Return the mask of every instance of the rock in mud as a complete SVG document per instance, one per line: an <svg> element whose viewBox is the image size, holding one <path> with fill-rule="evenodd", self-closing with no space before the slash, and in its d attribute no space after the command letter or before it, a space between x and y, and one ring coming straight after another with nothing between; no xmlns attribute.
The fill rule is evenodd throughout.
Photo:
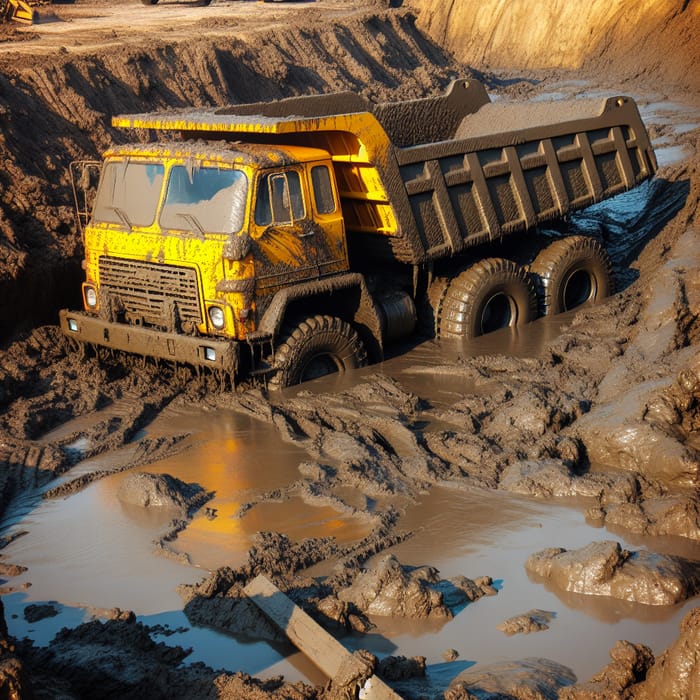
<svg viewBox="0 0 700 700"><path fill-rule="evenodd" d="M638 503L613 503L600 508L590 509L586 515L589 520L598 525L604 525L609 528L614 527L649 536L674 536L687 538L696 541L700 541L700 504L697 495L679 495L675 494L657 498L650 498Z"/></svg>
<svg viewBox="0 0 700 700"><path fill-rule="evenodd" d="M700 590L700 563L640 550L635 552L624 550L616 541L602 541L592 543L579 549L568 551L562 548L548 548L530 556L525 565L527 571L566 591L587 595L607 596L627 601L649 605L673 605L696 595Z"/></svg>
<svg viewBox="0 0 700 700"><path fill-rule="evenodd" d="M477 670L465 670L454 679L445 693L445 700L472 700L472 698L509 698L527 700L546 700L557 697L561 690L575 682L577 676L567 667L547 659L535 658L528 658L518 661L506 662L487 665Z"/></svg>
<svg viewBox="0 0 700 700"><path fill-rule="evenodd" d="M602 698L619 698L628 697L637 698L636 693L631 693L630 688L644 678L649 668L654 662L654 656L650 649L644 645L631 643L626 641L618 641L610 651L611 662L587 682L579 683L561 690L559 694L559 700L598 700ZM680 694L677 698L684 697Z"/></svg>
<svg viewBox="0 0 700 700"><path fill-rule="evenodd" d="M509 636L522 633L525 634L549 629L549 623L555 616L554 612L535 609L519 615L509 618L498 625L497 628Z"/></svg>
<svg viewBox="0 0 700 700"><path fill-rule="evenodd" d="M464 577L441 581L436 569L429 567L414 568L403 567L393 555L388 555L379 562L375 569L360 573L350 586L338 592L338 599L353 604L365 614L385 617L438 618L450 619L453 615L452 608L494 593L490 578L484 577L473 581Z"/></svg>
<svg viewBox="0 0 700 700"><path fill-rule="evenodd" d="M695 607L681 621L679 637L669 648L660 655L646 676L646 680L634 689L634 700L677 700L683 698L700 698L700 608Z"/></svg>
<svg viewBox="0 0 700 700"><path fill-rule="evenodd" d="M128 475L122 482L116 495L122 503L147 508L159 508L176 510L183 515L190 514L196 510L205 502L211 498L211 494L206 493L202 487L196 484L188 484L167 474L152 474L140 472Z"/></svg>
<svg viewBox="0 0 700 700"><path fill-rule="evenodd" d="M446 650L442 653L442 657L446 662L450 662L454 661L459 658L459 652L456 650L451 648Z"/></svg>

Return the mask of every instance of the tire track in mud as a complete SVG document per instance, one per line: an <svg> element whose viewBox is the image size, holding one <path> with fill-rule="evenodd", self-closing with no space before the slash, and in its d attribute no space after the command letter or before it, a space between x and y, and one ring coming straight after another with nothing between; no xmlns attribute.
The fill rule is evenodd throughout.
<svg viewBox="0 0 700 700"><path fill-rule="evenodd" d="M173 375L165 368L128 358L118 362L101 363L95 358L88 360L73 353L57 327L43 327L34 331L25 341L16 343L4 354L0 370L0 517L14 497L25 492L33 492L32 498L54 498L68 495L105 476L163 459L182 450L187 434L150 437L141 433L176 398L203 390L188 371L185 376ZM108 453L114 456L115 468L87 471L73 478L59 479L76 465ZM58 482L52 488L45 488L50 482Z"/></svg>

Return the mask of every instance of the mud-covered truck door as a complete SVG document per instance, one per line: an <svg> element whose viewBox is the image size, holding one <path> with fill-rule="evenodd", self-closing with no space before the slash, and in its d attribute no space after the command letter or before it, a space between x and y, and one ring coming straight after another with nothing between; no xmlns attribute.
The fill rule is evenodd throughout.
<svg viewBox="0 0 700 700"><path fill-rule="evenodd" d="M256 180L250 231L255 269L255 292L256 316L261 322L259 332L250 334L252 339L266 330L273 339L269 379L270 386L282 387L334 372L358 367L367 363L367 349L352 321L364 289L360 276L350 274L344 222L331 161L328 153L296 147L287 150L299 160L282 167L261 170ZM366 289L364 293L366 305L370 305Z"/></svg>
<svg viewBox="0 0 700 700"><path fill-rule="evenodd" d="M260 310L266 308L270 296L281 289L297 282L316 279L349 269L342 217L339 209L329 161L322 161L302 162L282 168L261 171L256 182L251 235L255 260L256 298Z"/></svg>

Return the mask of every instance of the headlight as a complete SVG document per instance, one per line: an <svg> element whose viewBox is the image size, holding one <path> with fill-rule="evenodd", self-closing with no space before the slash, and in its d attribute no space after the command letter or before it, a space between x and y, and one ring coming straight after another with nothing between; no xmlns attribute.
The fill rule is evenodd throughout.
<svg viewBox="0 0 700 700"><path fill-rule="evenodd" d="M94 308L97 306L97 293L93 287L85 287L85 298L86 302L89 307Z"/></svg>
<svg viewBox="0 0 700 700"><path fill-rule="evenodd" d="M225 320L224 311L220 307L216 306L211 306L208 310L209 319L214 327L219 330L223 329L225 324Z"/></svg>

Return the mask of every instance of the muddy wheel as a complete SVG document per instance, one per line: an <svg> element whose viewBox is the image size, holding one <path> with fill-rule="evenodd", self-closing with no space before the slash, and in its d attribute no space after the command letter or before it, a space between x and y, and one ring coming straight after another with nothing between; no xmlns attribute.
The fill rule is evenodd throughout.
<svg viewBox="0 0 700 700"><path fill-rule="evenodd" d="M275 372L269 382L269 387L275 389L298 384L314 378L367 365L367 352L357 332L347 323L338 318L324 315L316 315L286 327L282 335L281 341L275 350L274 363Z"/></svg>
<svg viewBox="0 0 700 700"><path fill-rule="evenodd" d="M440 307L444 298L445 292L449 283L448 279L440 277L433 280L425 296L420 305L420 310L418 316L418 332L422 335L428 338L436 338L439 334L439 327L438 320Z"/></svg>
<svg viewBox="0 0 700 700"><path fill-rule="evenodd" d="M439 315L439 333L441 337L471 338L504 328L525 324L535 318L537 301L534 288L526 270L512 261L495 258L488 258L474 264L452 279L446 291Z"/></svg>
<svg viewBox="0 0 700 700"><path fill-rule="evenodd" d="M539 307L541 315L551 315L570 310L587 302L596 302L608 296L613 292L613 279L610 259L602 245L595 239L585 236L571 236L556 240L540 252L530 267L538 293Z"/></svg>

